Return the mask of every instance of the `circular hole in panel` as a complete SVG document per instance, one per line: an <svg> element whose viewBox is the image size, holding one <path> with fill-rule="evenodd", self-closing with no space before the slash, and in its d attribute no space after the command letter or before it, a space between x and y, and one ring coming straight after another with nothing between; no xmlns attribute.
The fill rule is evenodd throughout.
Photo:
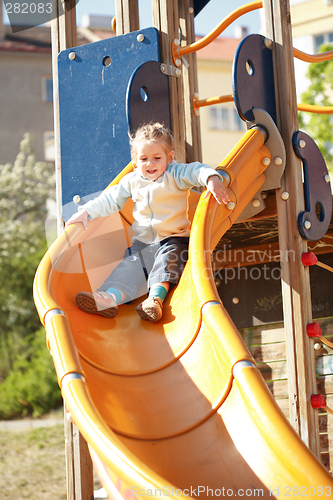
<svg viewBox="0 0 333 500"><path fill-rule="evenodd" d="M255 69L254 71L254 66L251 60L247 60L245 64L246 64L246 70L249 76L253 76Z"/></svg>
<svg viewBox="0 0 333 500"><path fill-rule="evenodd" d="M108 66L110 66L111 62L111 58L109 56L105 56L103 59L103 65L107 67Z"/></svg>
<svg viewBox="0 0 333 500"><path fill-rule="evenodd" d="M140 90L140 94L143 101L146 102L148 101L149 97L147 88L144 86L142 86Z"/></svg>

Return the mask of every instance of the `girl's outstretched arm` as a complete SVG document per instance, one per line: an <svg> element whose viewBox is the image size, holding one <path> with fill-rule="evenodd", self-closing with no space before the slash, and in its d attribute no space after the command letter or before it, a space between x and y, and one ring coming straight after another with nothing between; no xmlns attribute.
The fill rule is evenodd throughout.
<svg viewBox="0 0 333 500"><path fill-rule="evenodd" d="M228 194L226 189L223 183L218 175L213 175L208 178L207 185L207 191L204 197L205 198L207 197L209 193L211 193L219 204L223 203L226 204L230 201L231 201Z"/></svg>
<svg viewBox="0 0 333 500"><path fill-rule="evenodd" d="M72 224L79 223L81 222L83 225L85 230L86 228L87 230L88 213L86 210L82 209L81 210L75 213L70 217L66 223L65 227L67 227Z"/></svg>

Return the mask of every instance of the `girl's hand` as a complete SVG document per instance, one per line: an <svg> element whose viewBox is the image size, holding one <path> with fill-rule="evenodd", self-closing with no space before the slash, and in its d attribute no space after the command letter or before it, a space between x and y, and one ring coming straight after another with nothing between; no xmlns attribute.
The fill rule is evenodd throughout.
<svg viewBox="0 0 333 500"><path fill-rule="evenodd" d="M72 224L79 223L81 222L83 225L85 230L87 229L88 213L86 210L81 210L74 214L73 214L67 222L65 226L66 227L67 227Z"/></svg>
<svg viewBox="0 0 333 500"><path fill-rule="evenodd" d="M208 178L207 187L207 191L204 196L205 199L210 193L211 193L219 204L223 204L222 203L226 204L230 201L231 201L228 194L226 189L223 183L218 175L214 175Z"/></svg>

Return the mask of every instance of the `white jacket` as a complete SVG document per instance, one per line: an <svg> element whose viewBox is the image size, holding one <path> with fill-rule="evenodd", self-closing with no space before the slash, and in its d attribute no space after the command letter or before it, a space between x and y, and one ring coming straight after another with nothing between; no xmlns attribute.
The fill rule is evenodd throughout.
<svg viewBox="0 0 333 500"><path fill-rule="evenodd" d="M159 241L172 236L189 236L189 229L190 223L187 216L188 206L188 192L194 186L206 186L209 177L217 175L222 179L218 172L207 165L199 162L194 162L189 164L177 163L173 161L167 168L163 175L154 181L147 180L136 170L124 176L117 185L112 186L103 192L96 198L79 207L79 210L85 209L89 215L89 220L98 217L105 217L122 209L128 199L132 198L134 203L133 212L134 221L132 227L134 231L133 241L138 240L148 244Z"/></svg>

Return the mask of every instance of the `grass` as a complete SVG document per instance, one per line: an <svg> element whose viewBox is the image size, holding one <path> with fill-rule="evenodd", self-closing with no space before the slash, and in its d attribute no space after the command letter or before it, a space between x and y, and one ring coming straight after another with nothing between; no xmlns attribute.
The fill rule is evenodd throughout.
<svg viewBox="0 0 333 500"><path fill-rule="evenodd" d="M0 500L21 500L25 499L44 500L67 500L66 485L66 474L64 448L64 433L63 424L52 427L47 427L22 431L0 432ZM99 489L101 486L96 476L94 482L94 489Z"/></svg>

